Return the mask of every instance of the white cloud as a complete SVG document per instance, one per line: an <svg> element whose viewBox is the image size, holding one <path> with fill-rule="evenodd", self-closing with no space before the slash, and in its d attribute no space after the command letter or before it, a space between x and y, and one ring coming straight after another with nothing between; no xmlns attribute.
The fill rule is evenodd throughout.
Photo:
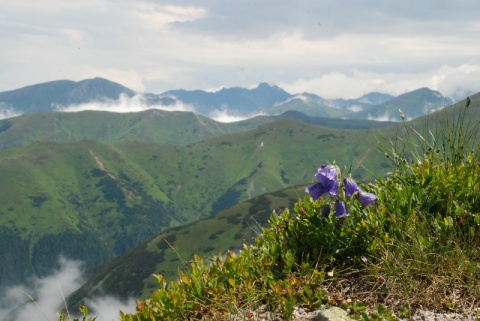
<svg viewBox="0 0 480 321"><path fill-rule="evenodd" d="M103 111L122 113L134 112L138 112L150 109L157 109L169 111L194 111L193 107L177 101L174 105L148 105L145 99L142 95L137 95L130 97L122 94L118 100L110 100L103 102L91 102L82 104L65 106L56 106L56 111L69 112L77 112L86 110Z"/></svg>
<svg viewBox="0 0 480 321"><path fill-rule="evenodd" d="M363 110L363 107L358 105L352 105L348 107L348 111L349 110L353 112L358 112Z"/></svg>
<svg viewBox="0 0 480 321"><path fill-rule="evenodd" d="M367 117L368 120L383 121L399 122L400 121L399 117L398 117L391 115L387 112L386 111L383 115L375 117L369 114Z"/></svg>
<svg viewBox="0 0 480 321"><path fill-rule="evenodd" d="M79 288L83 283L83 271L81 262L60 257L59 260L59 268L53 271L51 275L44 277L35 277L31 279L31 284L28 286L21 285L9 287L0 294L0 320L17 321L46 320L58 320L57 314L65 309L65 298ZM105 296L86 300L86 305L89 310L89 316L98 316L98 320L111 320L118 319L120 309L126 313L133 313L135 310L135 299L130 299L123 301L110 296ZM79 312L68 309L71 316L78 316Z"/></svg>
<svg viewBox="0 0 480 321"><path fill-rule="evenodd" d="M16 111L11 108L4 106L0 101L0 120L17 116L18 116L22 114Z"/></svg>
<svg viewBox="0 0 480 321"><path fill-rule="evenodd" d="M138 22L142 24L146 24L147 27L160 28L175 22L182 22L191 21L205 17L206 13L205 9L199 7L189 6L184 7L171 5L159 5L149 2L143 1L138 3L134 4L134 14L138 16Z"/></svg>
<svg viewBox="0 0 480 321"><path fill-rule="evenodd" d="M258 113L246 116L241 116L237 113L229 111L227 108L221 108L223 109L213 111L209 116L212 119L219 122L226 123L236 122L251 118L258 116L265 115L262 113Z"/></svg>
<svg viewBox="0 0 480 321"><path fill-rule="evenodd" d="M118 299L112 296L108 296L104 297L99 297L91 299L86 299L85 304L91 313L91 315L97 316L97 320L118 320L120 310L126 313L135 313L136 300L132 298L125 300Z"/></svg>
<svg viewBox="0 0 480 321"><path fill-rule="evenodd" d="M44 320L56 320L56 314L63 309L64 298L70 294L82 284L81 270L81 263L63 258L59 259L60 268L56 270L49 276L41 278L33 278L31 286L27 287L23 286L16 286L8 288L0 295L0 319L5 320L14 316L12 320L17 321Z"/></svg>
<svg viewBox="0 0 480 321"><path fill-rule="evenodd" d="M316 94L324 98L357 98L370 92L380 92L394 95L395 96L423 87L427 87L433 90L436 90L447 96L461 95L462 92L476 92L480 91L480 85L477 80L480 79L480 64L469 63L456 66L443 65L436 69L424 72L400 73L395 73L391 72L387 73L366 71L358 69L349 74L337 72L328 73L319 77L312 78L307 80L303 79L290 83L281 83L279 86L291 92L298 92L302 90Z"/></svg>

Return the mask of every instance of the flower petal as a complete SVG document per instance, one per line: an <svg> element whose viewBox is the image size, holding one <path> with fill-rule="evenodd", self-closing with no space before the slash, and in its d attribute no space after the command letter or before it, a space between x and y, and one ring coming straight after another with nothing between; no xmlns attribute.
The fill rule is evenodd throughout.
<svg viewBox="0 0 480 321"><path fill-rule="evenodd" d="M327 185L332 182L337 180L338 170L339 169L335 166L329 165L321 165L318 170L319 171L315 174L315 178L320 181L323 185Z"/></svg>
<svg viewBox="0 0 480 321"><path fill-rule="evenodd" d="M322 211L322 212L321 216L325 218L329 216L330 212L330 205L326 205Z"/></svg>
<svg viewBox="0 0 480 321"><path fill-rule="evenodd" d="M338 169L336 166L328 165L324 164L319 167L318 171L315 175L315 178L320 181L320 182L324 188L324 192L334 197L338 197L338 187L339 185L337 177L338 173Z"/></svg>
<svg viewBox="0 0 480 321"><path fill-rule="evenodd" d="M331 196L336 197L338 196L338 191L339 185L338 180L334 180L330 185L325 187L326 189L326 193L330 194Z"/></svg>
<svg viewBox="0 0 480 321"><path fill-rule="evenodd" d="M316 200L325 193L325 189L320 182L306 188L305 191L306 192L310 194L314 201L315 200Z"/></svg>
<svg viewBox="0 0 480 321"><path fill-rule="evenodd" d="M353 179L349 177L348 177L344 179L344 187L346 196L351 196L356 192L360 192L361 190Z"/></svg>
<svg viewBox="0 0 480 321"><path fill-rule="evenodd" d="M360 202L363 206L374 205L374 202L377 197L375 194L362 191L360 191L358 195L358 198Z"/></svg>
<svg viewBox="0 0 480 321"><path fill-rule="evenodd" d="M337 200L335 204L335 211L334 216L338 218L349 216L347 207L346 203L342 200Z"/></svg>

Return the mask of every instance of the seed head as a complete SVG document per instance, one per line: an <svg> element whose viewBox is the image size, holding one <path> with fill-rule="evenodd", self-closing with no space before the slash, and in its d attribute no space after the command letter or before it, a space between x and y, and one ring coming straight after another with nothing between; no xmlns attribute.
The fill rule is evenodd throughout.
<svg viewBox="0 0 480 321"><path fill-rule="evenodd" d="M468 108L469 107L471 103L471 99L469 95L466 99L466 107Z"/></svg>

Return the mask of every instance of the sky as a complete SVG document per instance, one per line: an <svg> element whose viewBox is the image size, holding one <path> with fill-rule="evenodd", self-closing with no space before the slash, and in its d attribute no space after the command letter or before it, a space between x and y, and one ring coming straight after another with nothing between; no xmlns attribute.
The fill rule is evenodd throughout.
<svg viewBox="0 0 480 321"><path fill-rule="evenodd" d="M307 92L326 98L357 98L369 92L377 91L397 95L423 87L439 91L446 96L461 96L466 92L480 92L480 0L299 0L295 1L277 0L240 1L236 0L139 0L0 0L0 92L54 80L67 79L77 81L101 76L142 93L157 93L177 89L216 91L224 87L241 87L252 88L263 82L279 86L291 94Z"/></svg>

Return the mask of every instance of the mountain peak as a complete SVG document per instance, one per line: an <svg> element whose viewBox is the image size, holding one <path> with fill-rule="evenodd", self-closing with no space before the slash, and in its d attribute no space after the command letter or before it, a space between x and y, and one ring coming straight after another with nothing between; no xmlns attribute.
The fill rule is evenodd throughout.
<svg viewBox="0 0 480 321"><path fill-rule="evenodd" d="M265 82L262 82L261 84L260 82L256 89L259 90L264 90L272 91L270 90L280 91L286 93L287 93L286 91L279 87L273 84L274 85L269 84Z"/></svg>
<svg viewBox="0 0 480 321"><path fill-rule="evenodd" d="M257 89L273 88L277 86L272 86L269 84L265 82L262 82L258 84Z"/></svg>

